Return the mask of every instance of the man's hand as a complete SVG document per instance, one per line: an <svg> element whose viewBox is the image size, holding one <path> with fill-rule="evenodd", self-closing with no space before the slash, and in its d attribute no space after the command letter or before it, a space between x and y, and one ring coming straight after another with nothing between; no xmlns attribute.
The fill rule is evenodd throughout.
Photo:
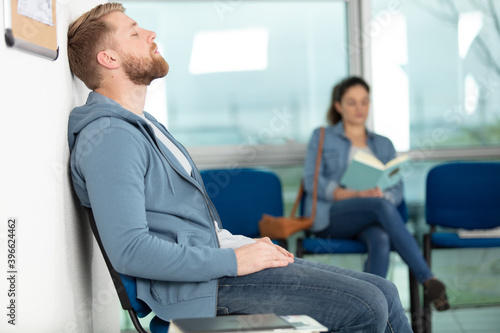
<svg viewBox="0 0 500 333"><path fill-rule="evenodd" d="M256 243L245 245L236 249L235 250L237 262L237 275L240 276L246 275L260 271L267 268L279 267L283 267L293 262L293 255L281 247L274 245L267 237L267 240L263 239L256 240Z"/></svg>
<svg viewBox="0 0 500 333"><path fill-rule="evenodd" d="M294 255L288 251L284 248L278 245L274 244L270 238L268 237L263 237L261 238L255 238L254 240L257 242L261 241L274 246L282 253L286 256L290 258L294 258Z"/></svg>

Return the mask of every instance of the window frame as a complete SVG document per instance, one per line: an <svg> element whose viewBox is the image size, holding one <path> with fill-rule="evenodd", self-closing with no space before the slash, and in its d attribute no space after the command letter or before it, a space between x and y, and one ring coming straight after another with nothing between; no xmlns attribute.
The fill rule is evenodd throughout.
<svg viewBox="0 0 500 333"><path fill-rule="evenodd" d="M218 168L254 167L259 166L291 166L303 164L306 152L307 144L294 142L289 142L282 145L254 145L202 146L190 146L186 147L199 169ZM324 0L328 1L345 2L347 11L347 22L349 65L349 74L361 76L370 84L372 80L370 31L371 25L371 1L363 0ZM445 160L455 160L459 159L466 160L484 158L498 158L500 154L500 147L489 147L442 149L438 149L431 147L413 149L403 153L408 153L412 159L420 161ZM367 121L367 128L373 129L374 125L373 112L370 112Z"/></svg>
<svg viewBox="0 0 500 333"><path fill-rule="evenodd" d="M305 157L307 144L294 142L289 142L282 145L253 145L209 146L198 147L190 146L186 147L195 162L200 169L215 168L230 168L245 167L268 166L290 166L303 164ZM369 28L371 8L369 1L357 0L329 0L327 1L345 2L347 10L347 32L348 46L356 48L349 55L348 61L350 74L362 76L369 82L371 81ZM369 116L368 123L368 127L373 129L373 120ZM369 23L367 27L365 23Z"/></svg>

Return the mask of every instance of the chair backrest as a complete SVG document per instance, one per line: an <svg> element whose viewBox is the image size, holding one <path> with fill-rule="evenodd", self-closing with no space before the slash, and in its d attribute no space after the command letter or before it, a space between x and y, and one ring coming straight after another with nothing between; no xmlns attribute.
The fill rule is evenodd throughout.
<svg viewBox="0 0 500 333"><path fill-rule="evenodd" d="M105 251L98 232L96 223L91 208L85 208L91 228L91 229L98 244L106 264L119 298L119 300L123 309L129 311L133 311L137 316L142 318L149 314L151 310L147 304L137 298L137 294L136 279L133 277L118 273L113 267ZM134 325L137 329L138 322L131 316Z"/></svg>
<svg viewBox="0 0 500 333"><path fill-rule="evenodd" d="M428 224L454 228L475 229L487 229L500 226L500 163L490 162L458 162L440 165L431 169L427 176L426 193L426 220Z"/></svg>
<svg viewBox="0 0 500 333"><path fill-rule="evenodd" d="M283 215L283 205L281 183L277 175L271 171L252 169L218 169L216 170L205 170L201 172L205 187L209 196L217 210L224 228L234 234L250 237L259 237L259 233L258 222L264 213L275 216L279 216Z"/></svg>

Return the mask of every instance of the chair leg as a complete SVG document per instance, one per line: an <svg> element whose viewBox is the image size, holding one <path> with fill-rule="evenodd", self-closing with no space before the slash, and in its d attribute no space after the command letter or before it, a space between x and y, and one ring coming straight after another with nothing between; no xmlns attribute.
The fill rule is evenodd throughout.
<svg viewBox="0 0 500 333"><path fill-rule="evenodd" d="M409 275L410 301L410 307L411 321L412 329L414 333L424 333L422 325L422 309L420 305L419 285L417 280L413 273L410 270Z"/></svg>
<svg viewBox="0 0 500 333"><path fill-rule="evenodd" d="M297 240L296 255L298 258L302 258L304 253L303 248L303 240L302 238L298 238Z"/></svg>
<svg viewBox="0 0 500 333"><path fill-rule="evenodd" d="M423 291L424 289L423 308L423 317L424 333L432 333L432 306L428 299L427 299L425 291L427 291L424 284ZM426 233L423 238L423 251L424 257L430 268L431 266L431 253L432 249L431 240L431 233Z"/></svg>
<svg viewBox="0 0 500 333"><path fill-rule="evenodd" d="M424 301L423 314L423 318L422 320L424 328L424 333L432 333L432 313L431 304L425 300Z"/></svg>
<svg viewBox="0 0 500 333"><path fill-rule="evenodd" d="M147 333L147 331L143 328L138 319L136 312L133 310L128 310L129 315L134 326L136 330L140 333Z"/></svg>
<svg viewBox="0 0 500 333"><path fill-rule="evenodd" d="M429 233L425 234L424 233L423 242L423 252L424 258L427 262L430 268L431 266L431 252L432 248L431 241L431 234Z"/></svg>
<svg viewBox="0 0 500 333"><path fill-rule="evenodd" d="M288 243L287 239L278 239L277 242L278 240L279 246L280 246L288 250Z"/></svg>

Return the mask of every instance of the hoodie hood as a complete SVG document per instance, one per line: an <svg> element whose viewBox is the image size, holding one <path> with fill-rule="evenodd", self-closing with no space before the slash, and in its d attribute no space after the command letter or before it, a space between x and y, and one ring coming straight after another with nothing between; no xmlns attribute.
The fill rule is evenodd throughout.
<svg viewBox="0 0 500 333"><path fill-rule="evenodd" d="M144 118L124 108L117 102L103 95L96 92L91 92L88 97L86 104L82 106L74 108L69 116L68 127L68 140L69 148L73 156L78 156L87 152L86 151L74 152L75 146L77 146L77 137L82 133L86 133L87 137L84 140L91 140L93 135L102 130L107 128L110 124L110 118L118 119L126 122L135 127L139 132L143 134L152 148L163 156L162 163L165 163L165 170L168 170L170 166L187 179L198 187L202 181L200 177L194 181L171 151L156 140L156 137L153 129ZM163 125L160 124L153 116L144 111L144 116L150 121L173 143L178 147L185 156L189 156L187 150L173 138ZM170 188L173 194L175 192L172 183L168 182ZM197 168L192 160L188 159L193 169ZM93 126L88 133L86 128L88 125Z"/></svg>
<svg viewBox="0 0 500 333"><path fill-rule="evenodd" d="M90 123L101 117L113 117L122 119L130 123L135 124L141 122L147 129L147 123L140 117L128 110L122 107L120 104L109 98L96 92L91 92L88 97L86 104L82 106L74 108L69 116L68 127L68 141L70 150L73 150L76 141L76 137L81 130ZM149 118L155 119L152 116L146 115ZM107 106L104 109L103 106Z"/></svg>

